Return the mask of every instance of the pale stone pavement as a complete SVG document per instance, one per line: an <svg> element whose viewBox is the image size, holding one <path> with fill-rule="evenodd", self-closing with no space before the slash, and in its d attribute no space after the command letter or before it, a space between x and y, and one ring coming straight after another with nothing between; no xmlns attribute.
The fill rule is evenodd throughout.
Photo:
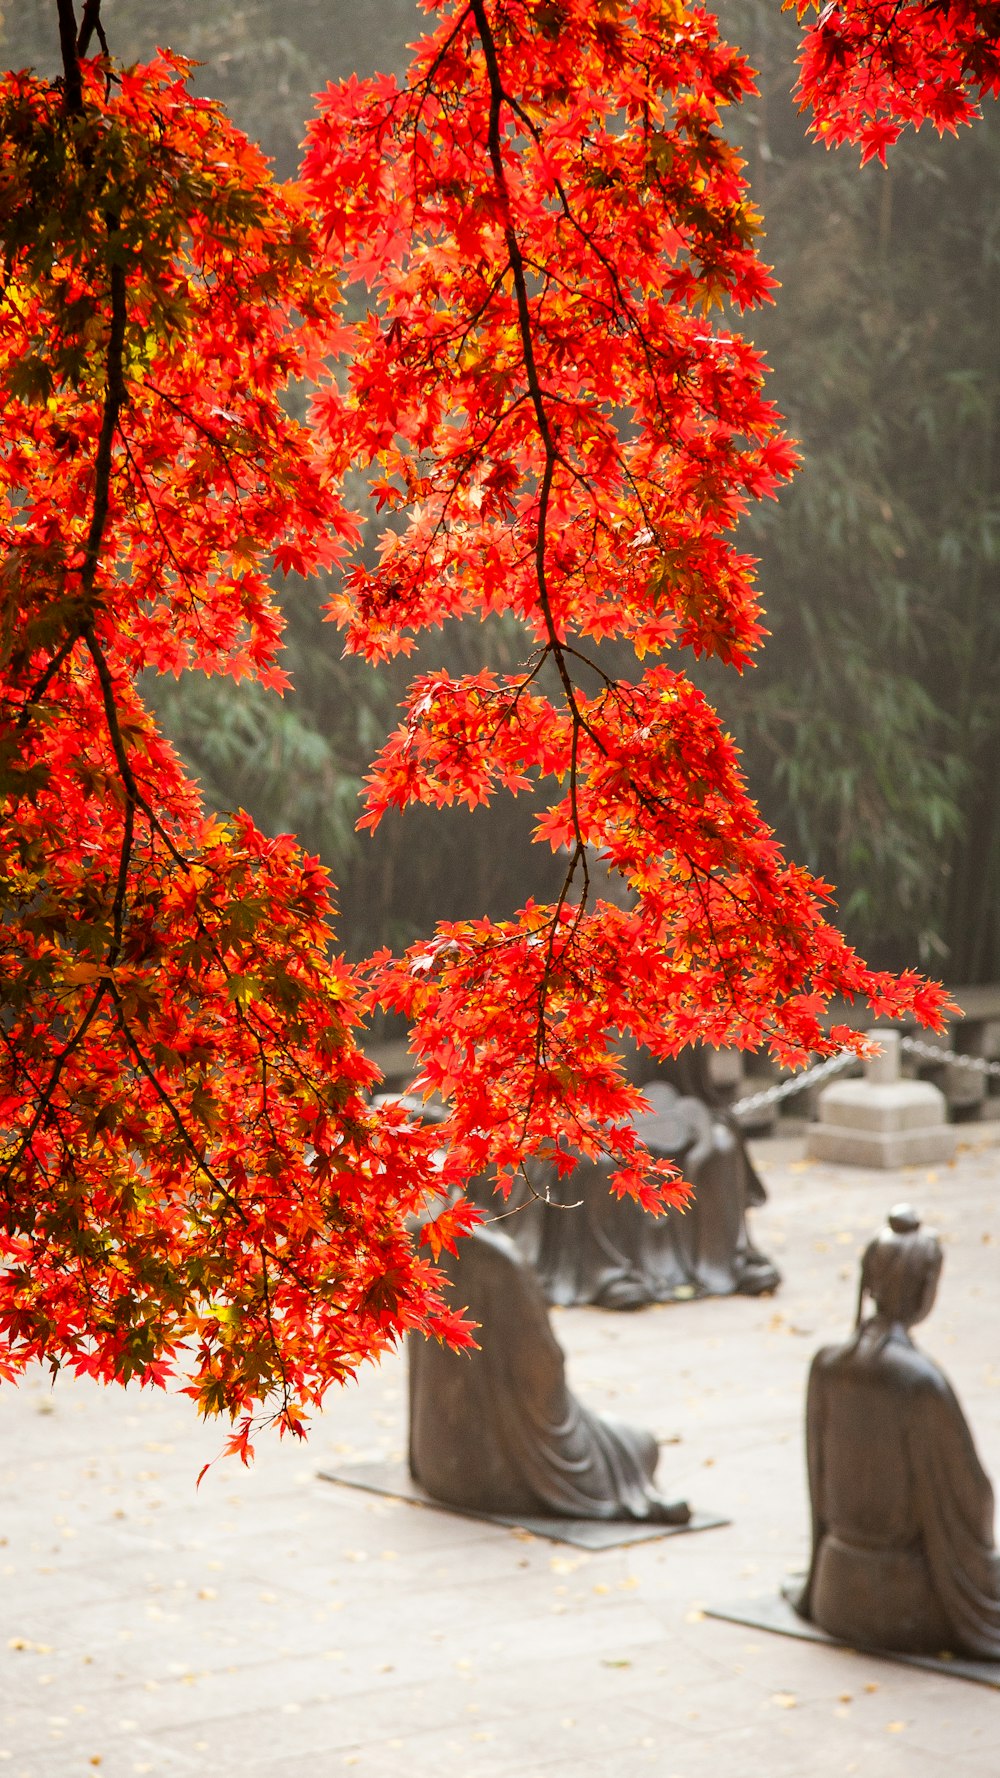
<svg viewBox="0 0 1000 1778"><path fill-rule="evenodd" d="M878 1174L801 1161L803 1141L786 1137L754 1145L772 1200L754 1219L755 1236L787 1274L776 1299L705 1302L618 1316L584 1309L555 1314L575 1389L591 1404L653 1427L662 1439L661 1486L733 1518L732 1527L594 1554L317 1481L320 1466L400 1454L405 1436L403 1361L394 1359L333 1400L305 1448L262 1440L254 1469L219 1462L196 1493L195 1478L220 1441L178 1398L103 1390L70 1380L0 1389L0 1778L339 1778L848 1778L995 1778L1000 1769L1000 1692L858 1655L704 1618L704 1605L772 1593L808 1553L800 1416L807 1363L816 1344L845 1334L854 1313L858 1252L892 1203L906 1196L944 1233L948 1254L937 1311L921 1333L958 1388L988 1469L1000 1479L1000 1125L968 1126L956 1165Z"/></svg>

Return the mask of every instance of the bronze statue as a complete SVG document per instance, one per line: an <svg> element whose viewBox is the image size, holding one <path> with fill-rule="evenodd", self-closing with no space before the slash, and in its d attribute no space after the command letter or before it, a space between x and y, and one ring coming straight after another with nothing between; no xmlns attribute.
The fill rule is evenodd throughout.
<svg viewBox="0 0 1000 1778"><path fill-rule="evenodd" d="M856 1332L846 1343L821 1349L812 1362L808 1388L806 1440L813 1529L812 1559L806 1584L795 1605L801 1615L844 1642L903 1653L941 1653L1000 1661L1000 1560L993 1543L994 1496L956 1396L938 1366L914 1346L909 1332L933 1306L943 1256L939 1240L905 1204L891 1211L888 1225L869 1245L863 1257ZM865 1317L865 1297L871 1297L875 1312Z"/></svg>
<svg viewBox="0 0 1000 1778"><path fill-rule="evenodd" d="M642 1085L652 1110L636 1118L636 1127L654 1155L674 1160L696 1191L684 1212L674 1208L655 1218L630 1199L616 1199L609 1188L610 1165L584 1161L570 1176L538 1182L541 1195L560 1205L580 1207L555 1210L543 1202L530 1205L515 1221L515 1237L536 1268L549 1301L559 1304L594 1304L603 1308L632 1309L651 1303L711 1295L760 1294L776 1289L781 1279L776 1267L753 1246L747 1227L747 1207L765 1196L739 1131L716 1102L701 1075L691 1076L693 1061L688 1059L683 1073Z"/></svg>
<svg viewBox="0 0 1000 1778"><path fill-rule="evenodd" d="M543 1293L531 1267L506 1233L482 1225L460 1243L458 1256L442 1254L438 1265L455 1287L456 1299L479 1325L479 1350L462 1354L415 1335L410 1337L410 1466L414 1479L435 1499L464 1510L524 1517L551 1515L577 1519L630 1520L685 1524L691 1516L686 1502L666 1502L652 1485L659 1452L652 1434L604 1419L581 1405L566 1385L564 1355L553 1334Z"/></svg>

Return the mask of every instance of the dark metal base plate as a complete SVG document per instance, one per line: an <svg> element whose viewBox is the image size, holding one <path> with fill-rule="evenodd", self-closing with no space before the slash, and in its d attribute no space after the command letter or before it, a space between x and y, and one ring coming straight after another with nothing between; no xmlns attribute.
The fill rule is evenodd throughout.
<svg viewBox="0 0 1000 1778"><path fill-rule="evenodd" d="M757 1629L824 1644L839 1649L855 1647L828 1635L821 1629L798 1616L786 1597L781 1594L705 1607L707 1616ZM979 1661L943 1653L937 1656L895 1653L881 1649L859 1648L855 1651L900 1664L925 1669L945 1676L978 1683L1000 1690L1000 1662Z"/></svg>
<svg viewBox="0 0 1000 1778"><path fill-rule="evenodd" d="M539 1537L593 1551L599 1551L727 1525L730 1521L719 1516L694 1512L688 1524L678 1525L651 1522L568 1519L551 1516L525 1516L481 1513L453 1507L432 1498L414 1482L405 1465L397 1462L369 1462L336 1469L324 1468L319 1473L321 1479L402 1500L426 1508L526 1532Z"/></svg>

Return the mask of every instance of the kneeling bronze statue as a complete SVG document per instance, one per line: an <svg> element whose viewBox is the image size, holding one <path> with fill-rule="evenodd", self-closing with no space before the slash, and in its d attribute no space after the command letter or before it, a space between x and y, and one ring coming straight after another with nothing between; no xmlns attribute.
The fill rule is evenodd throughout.
<svg viewBox="0 0 1000 1778"><path fill-rule="evenodd" d="M651 1433L602 1418L584 1407L567 1387L564 1355L554 1336L541 1286L528 1263L508 1235L482 1225L458 1243L458 1255L442 1254L437 1266L454 1284L456 1299L479 1325L479 1350L459 1353L422 1337L410 1336L410 1468L415 1480L434 1498L459 1509L521 1517L556 1515L567 1518L687 1524L691 1514L686 1502L666 1502L653 1485L659 1450Z"/></svg>
<svg viewBox="0 0 1000 1778"><path fill-rule="evenodd" d="M694 1196L683 1212L675 1208L654 1217L629 1198L615 1198L608 1183L613 1164L586 1160L571 1175L540 1181L539 1201L527 1206L516 1222L515 1237L537 1270L549 1301L560 1305L587 1304L621 1310L696 1297L733 1294L758 1295L774 1291L781 1281L775 1265L752 1244L746 1210L765 1196L738 1128L713 1098L703 1064L696 1072L697 1056L661 1066L672 1078L657 1078L641 1086L651 1109L635 1118L635 1128L654 1156L673 1160L694 1187Z"/></svg>
<svg viewBox="0 0 1000 1778"><path fill-rule="evenodd" d="M844 1642L903 1653L942 1653L1000 1661L1000 1559L994 1547L994 1499L959 1402L940 1368L914 1345L909 1332L932 1308L943 1259L940 1243L908 1206L898 1206L863 1257L856 1332L846 1343L821 1349L812 1362L808 1388L806 1440L813 1529L812 1559L806 1584L795 1606L801 1615ZM875 1312L864 1314L868 1297Z"/></svg>

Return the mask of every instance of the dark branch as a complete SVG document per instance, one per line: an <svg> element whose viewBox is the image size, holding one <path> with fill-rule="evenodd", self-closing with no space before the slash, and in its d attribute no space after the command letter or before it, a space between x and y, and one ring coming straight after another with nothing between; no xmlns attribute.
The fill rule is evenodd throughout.
<svg viewBox="0 0 1000 1778"><path fill-rule="evenodd" d="M114 261L110 268L111 315L106 363L107 369L102 421L95 462L95 485L94 504L81 577L88 599L92 592L109 511L113 445L121 411L127 396L123 367L127 314L125 268ZM109 237L114 230L114 218L108 215Z"/></svg>
<svg viewBox="0 0 1000 1778"><path fill-rule="evenodd" d="M77 56L82 59L88 53L91 37L96 34L104 55L109 56L109 48L100 17L100 12L102 0L85 0L76 46Z"/></svg>
<svg viewBox="0 0 1000 1778"><path fill-rule="evenodd" d="M109 988L109 981L99 981L85 1015L57 1058L34 1110L30 1123L13 1150L6 1158L0 1172L0 1177L9 1193L9 1182L14 1176L17 1168L30 1147L37 1131L50 1112L58 1084L65 1067L82 1042Z"/></svg>
<svg viewBox="0 0 1000 1778"><path fill-rule="evenodd" d="M67 116L79 116L83 109L83 96L77 42L77 28L73 0L57 0L60 46L63 69L64 110Z"/></svg>

